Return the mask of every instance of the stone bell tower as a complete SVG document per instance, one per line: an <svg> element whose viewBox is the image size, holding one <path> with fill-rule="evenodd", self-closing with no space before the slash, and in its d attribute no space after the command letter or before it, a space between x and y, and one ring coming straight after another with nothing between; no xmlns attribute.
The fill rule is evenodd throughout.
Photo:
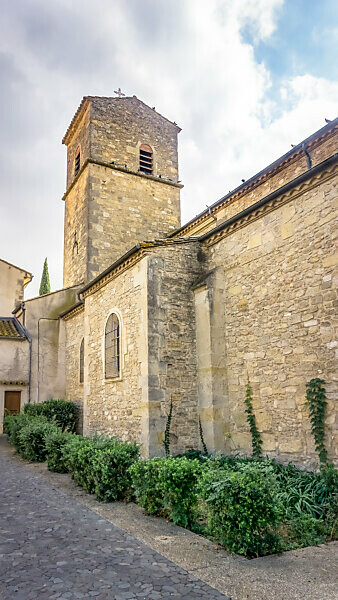
<svg viewBox="0 0 338 600"><path fill-rule="evenodd" d="M63 286L67 287L82 282L89 282L137 243L141 241L163 238L180 226L180 190L182 186L178 182L178 165L177 138L180 128L135 97L107 97L85 96L77 110L63 139L63 143L67 146L67 189L63 198L65 203L64 240L64 263Z"/></svg>

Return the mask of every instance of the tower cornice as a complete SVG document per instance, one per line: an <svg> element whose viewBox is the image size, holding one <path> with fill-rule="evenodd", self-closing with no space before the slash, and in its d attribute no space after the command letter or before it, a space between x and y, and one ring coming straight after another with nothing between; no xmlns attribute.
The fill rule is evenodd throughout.
<svg viewBox="0 0 338 600"><path fill-rule="evenodd" d="M166 178L147 174L129 169L125 167L96 160L91 158L87 158L80 169L78 173L62 197L63 202L71 190L79 179L86 168L89 164L93 164L101 166L108 168L112 170L118 171L129 174L146 179L150 180L167 185L180 189L184 188L183 184L177 183Z"/></svg>

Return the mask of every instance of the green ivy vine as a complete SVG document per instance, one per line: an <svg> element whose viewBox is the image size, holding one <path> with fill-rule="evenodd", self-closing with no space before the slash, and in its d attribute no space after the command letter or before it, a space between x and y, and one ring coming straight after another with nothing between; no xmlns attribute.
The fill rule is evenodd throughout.
<svg viewBox="0 0 338 600"><path fill-rule="evenodd" d="M165 456L168 458L170 454L170 432L172 416L173 406L172 400L171 399L169 411L166 424L164 439L163 445L164 445L165 452Z"/></svg>
<svg viewBox="0 0 338 600"><path fill-rule="evenodd" d="M320 463L326 464L328 460L328 454L325 445L325 415L327 403L326 398L325 381L319 378L312 378L306 385L306 400L305 404L309 409L309 416L311 424L311 430L314 437L316 451L318 452Z"/></svg>
<svg viewBox="0 0 338 600"><path fill-rule="evenodd" d="M253 407L252 400L253 402L252 391L252 387L249 381L246 388L246 394L245 401L246 407L245 411L247 415L247 421L249 425L252 439L252 447L253 451L252 454L254 458L260 458L262 454L262 440L259 432L257 427L255 415L253 411Z"/></svg>
<svg viewBox="0 0 338 600"><path fill-rule="evenodd" d="M204 453L207 454L208 454L207 446L206 446L204 438L202 426L200 416L199 419L199 430L200 438Z"/></svg>

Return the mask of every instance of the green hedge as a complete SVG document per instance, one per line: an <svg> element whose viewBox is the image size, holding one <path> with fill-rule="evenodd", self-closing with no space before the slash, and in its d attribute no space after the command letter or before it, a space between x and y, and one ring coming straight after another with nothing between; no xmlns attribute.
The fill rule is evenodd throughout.
<svg viewBox="0 0 338 600"><path fill-rule="evenodd" d="M157 458L137 463L130 468L130 472L137 501L149 514L166 515L176 524L185 527L192 526L195 520L195 513L198 500L198 481L204 466L196 459L191 460L186 457Z"/></svg>
<svg viewBox="0 0 338 600"><path fill-rule="evenodd" d="M129 468L139 457L139 446L133 442L122 442L115 438L109 438L105 436L96 436L92 438L80 436L75 436L72 440L66 443L62 451L65 465L75 481L89 493L95 493L98 500L111 501L122 499L129 499L131 495L131 477L129 473Z"/></svg>
<svg viewBox="0 0 338 600"><path fill-rule="evenodd" d="M134 442L123 442L116 439L110 439L103 443L96 446L91 457L91 463L94 485L94 489L97 499L103 501L108 502L125 499L130 500L132 496L131 477L129 470L132 464L139 459L139 446Z"/></svg>
<svg viewBox="0 0 338 600"><path fill-rule="evenodd" d="M201 493L207 504L209 531L211 535L232 552L249 556L257 556L278 550L280 546L280 541L275 530L280 521L281 512L277 496L278 485L272 470L262 469L259 465L251 464L242 466L241 470L237 471L226 469L210 469L204 472L201 483Z"/></svg>
<svg viewBox="0 0 338 600"><path fill-rule="evenodd" d="M4 433L7 433L10 444L14 446L19 453L21 448L20 443L19 434L21 430L26 424L30 422L30 417L24 414L20 414L18 415L9 415L4 418L3 425L4 429Z"/></svg>
<svg viewBox="0 0 338 600"><path fill-rule="evenodd" d="M50 421L54 422L64 431L75 432L78 418L79 410L77 406L74 403L59 399L57 400L52 399L50 400L36 404L25 404L24 409L24 414L32 416L45 416Z"/></svg>
<svg viewBox="0 0 338 600"><path fill-rule="evenodd" d="M18 435L20 446L20 454L27 460L34 462L41 462L45 461L47 456L46 439L49 434L53 432L57 432L58 428L55 424L50 422L43 417L33 417L20 431Z"/></svg>
<svg viewBox="0 0 338 600"><path fill-rule="evenodd" d="M251 557L287 549L317 544L337 537L338 489L338 474L331 464L321 468L320 474L301 471L291 464L284 466L273 460L264 459L256 460L237 457L211 457L192 450L184 456L139 460L139 445L104 436L85 437L64 430L56 425L56 412L51 409L44 414L32 416L30 408L24 414L4 417L4 427L10 442L22 456L31 461L47 461L49 470L63 473L69 471L77 484L103 501L130 500L134 494L138 503L149 514L163 516L184 527L189 527L217 540L231 551ZM67 419L61 418L64 428Z"/></svg>
<svg viewBox="0 0 338 600"><path fill-rule="evenodd" d="M161 458L155 458L151 460L141 460L136 462L130 467L129 472L131 476L132 487L133 487L137 503L144 509L147 514L161 516L167 516L165 510L163 488L160 479L160 472L163 462L167 459Z"/></svg>
<svg viewBox="0 0 338 600"><path fill-rule="evenodd" d="M64 473L68 472L68 469L66 463L64 451L66 445L71 442L74 437L76 437L75 434L64 432L59 428L56 429L58 430L49 432L46 438L47 462L47 466L49 470L53 472Z"/></svg>

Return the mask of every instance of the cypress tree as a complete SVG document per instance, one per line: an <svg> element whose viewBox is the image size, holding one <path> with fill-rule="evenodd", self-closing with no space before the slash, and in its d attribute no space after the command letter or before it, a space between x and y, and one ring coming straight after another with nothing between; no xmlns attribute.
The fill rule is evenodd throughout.
<svg viewBox="0 0 338 600"><path fill-rule="evenodd" d="M45 258L42 275L40 284L39 293L40 296L50 293L50 281L48 269L47 258Z"/></svg>

